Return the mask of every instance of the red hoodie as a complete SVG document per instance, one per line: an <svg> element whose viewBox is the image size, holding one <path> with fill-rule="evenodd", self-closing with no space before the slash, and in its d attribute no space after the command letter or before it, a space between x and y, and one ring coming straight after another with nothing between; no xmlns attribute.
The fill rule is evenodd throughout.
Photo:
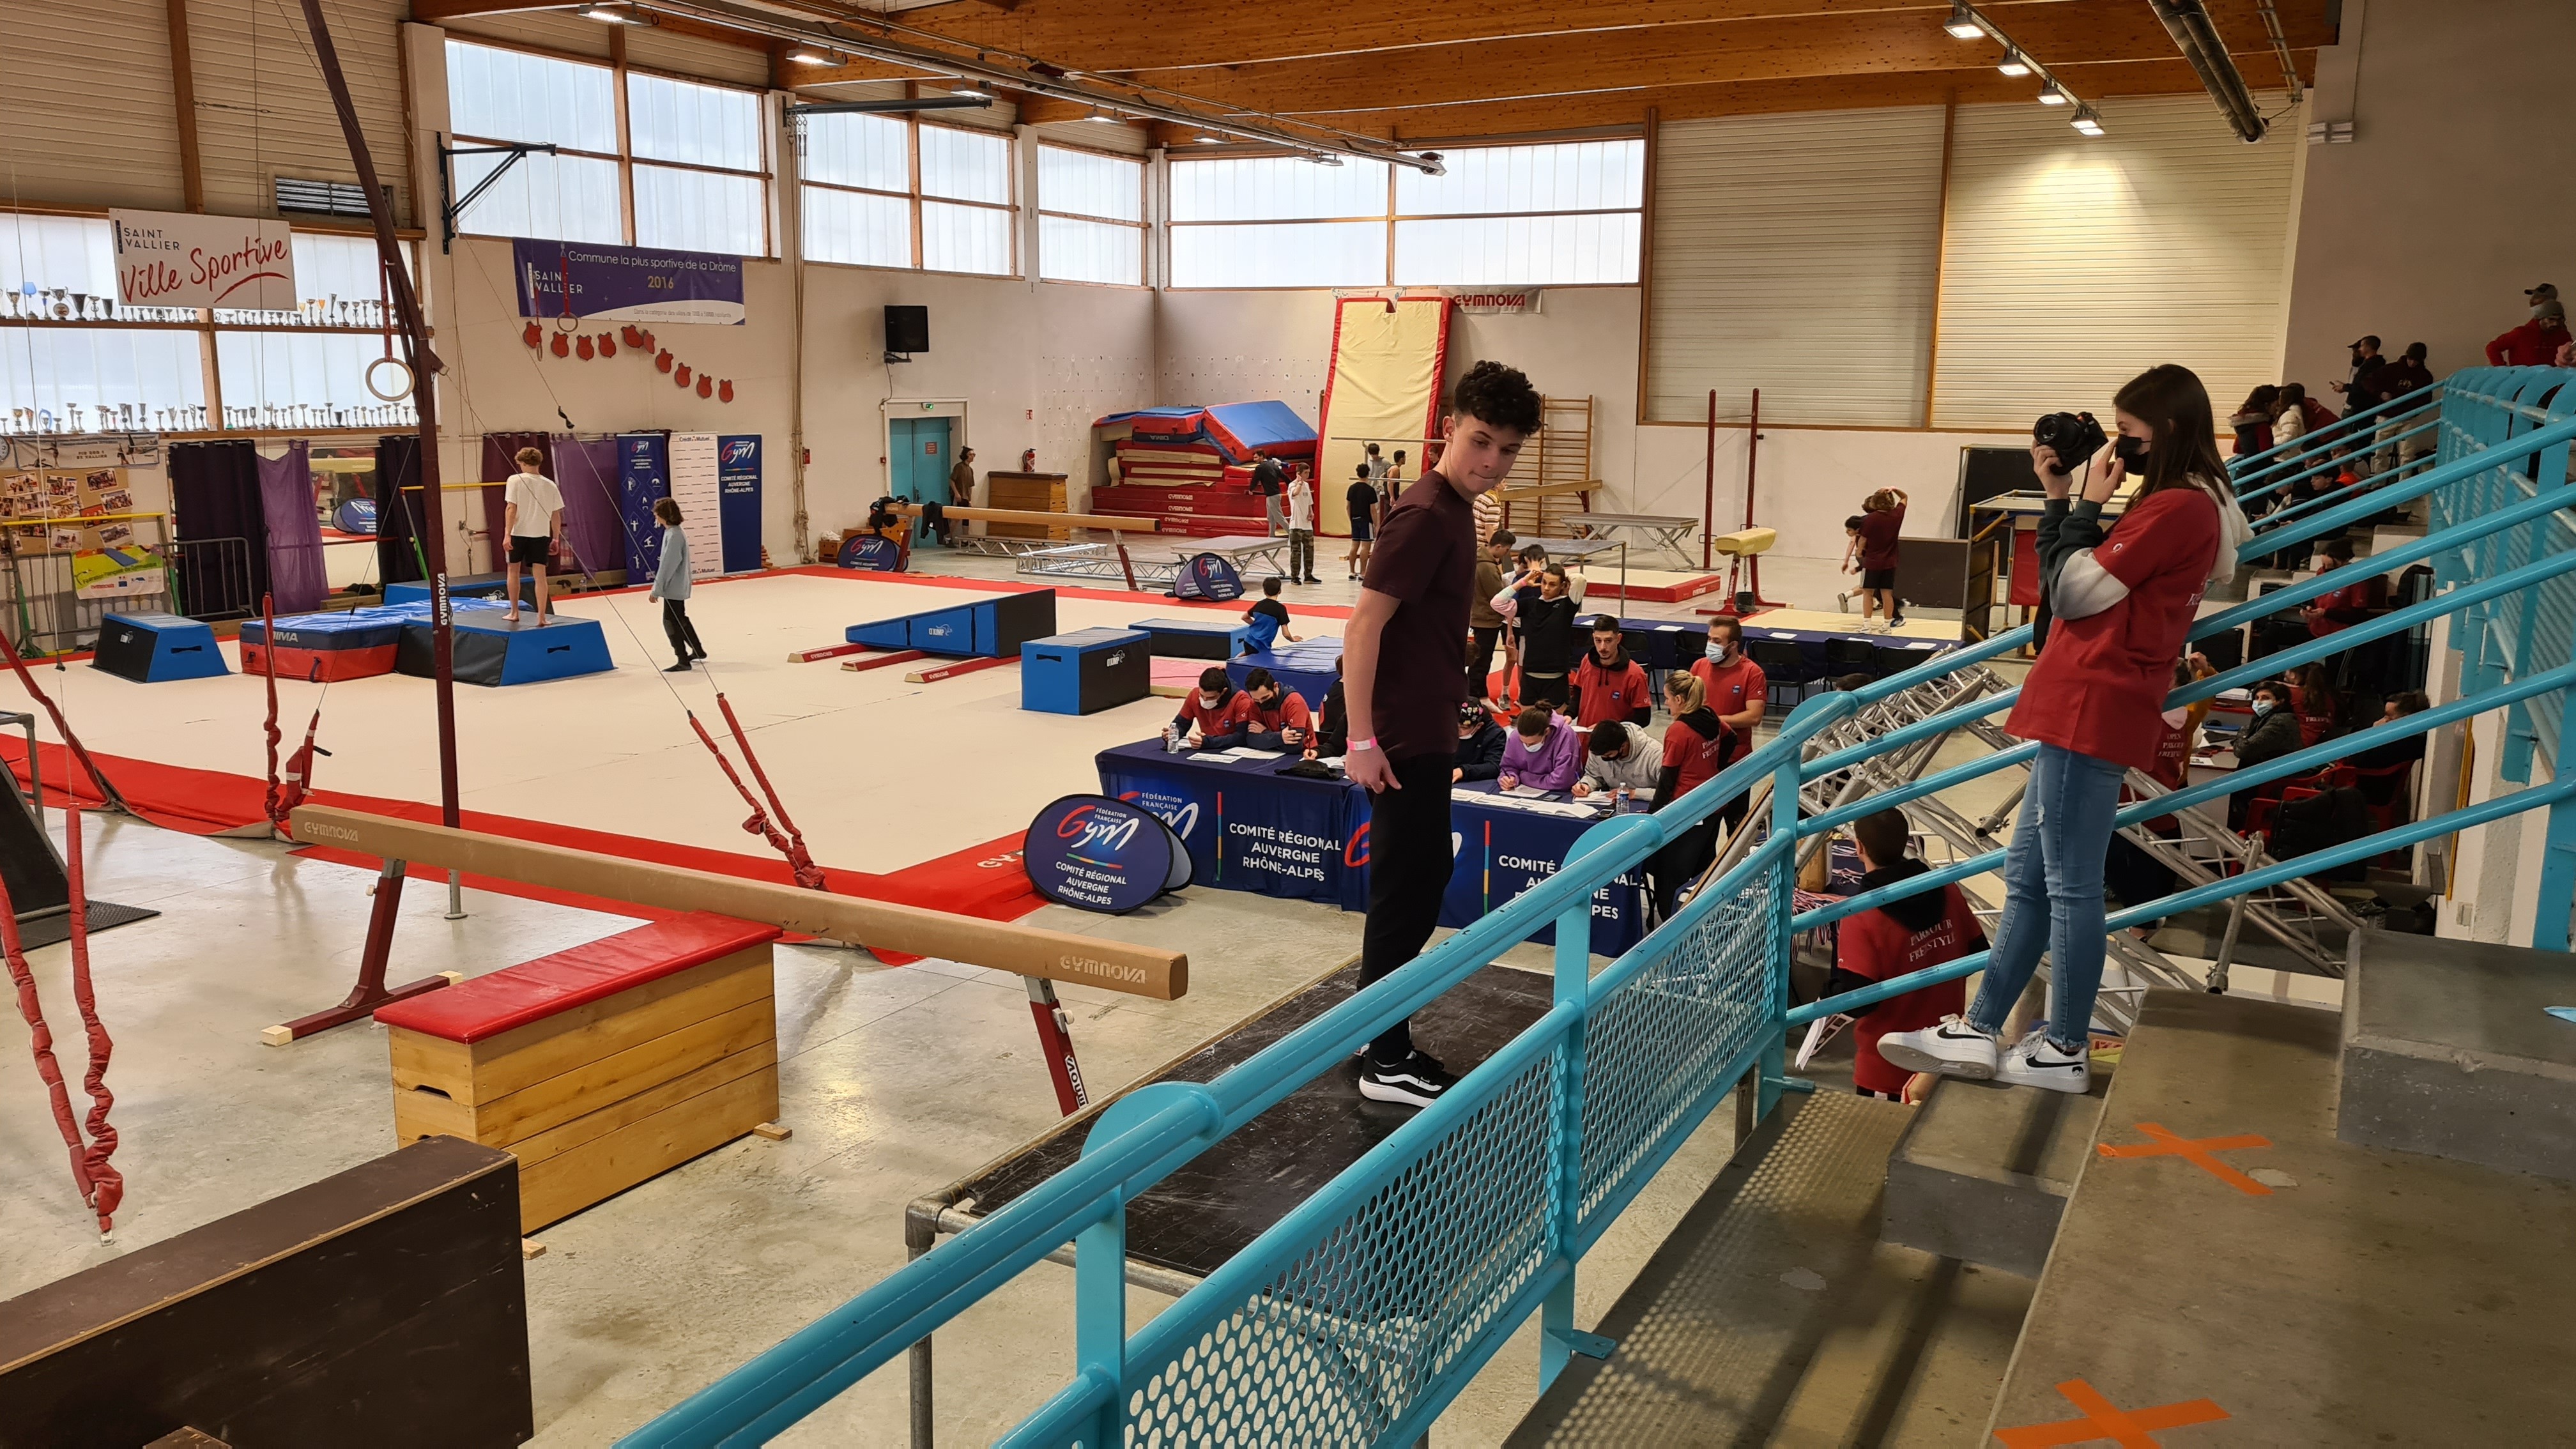
<svg viewBox="0 0 2576 1449"><path fill-rule="evenodd" d="M2553 363L2558 348L2569 340L2569 333L2564 326L2551 327L2536 318L2499 336L2486 345L2486 355L2490 364L2509 366L2544 366Z"/></svg>

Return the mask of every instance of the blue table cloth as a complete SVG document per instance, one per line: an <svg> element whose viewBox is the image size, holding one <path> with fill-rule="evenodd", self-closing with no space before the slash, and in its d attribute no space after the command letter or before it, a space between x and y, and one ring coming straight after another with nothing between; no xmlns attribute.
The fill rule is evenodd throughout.
<svg viewBox="0 0 2576 1449"><path fill-rule="evenodd" d="M1344 779L1318 780L1279 773L1296 760L1287 755L1251 761L1202 761L1168 752L1159 740L1107 749L1096 757L1102 793L1139 804L1169 822L1191 851L1198 884L1289 898L1328 901L1357 912L1367 907L1369 796ZM1458 786L1451 809L1455 863L1439 924L1463 927L1554 874L1593 820L1547 814L1496 801L1491 781ZM1606 957L1621 954L1645 934L1645 895L1641 873L1632 871L1595 894L1591 950ZM1552 927L1533 938L1552 945Z"/></svg>
<svg viewBox="0 0 2576 1449"><path fill-rule="evenodd" d="M1303 697L1311 708L1319 711L1335 679L1344 641L1337 637L1326 637L1242 655L1227 662L1229 676L1239 688L1252 667L1266 668L1281 684Z"/></svg>

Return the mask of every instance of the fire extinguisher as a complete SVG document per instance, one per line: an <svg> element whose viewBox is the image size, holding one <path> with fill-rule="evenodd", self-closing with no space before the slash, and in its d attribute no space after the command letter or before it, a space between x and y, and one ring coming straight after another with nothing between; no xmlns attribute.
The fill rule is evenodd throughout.
<svg viewBox="0 0 2576 1449"><path fill-rule="evenodd" d="M1020 471L1024 473L1032 473L1036 471L1036 453L1034 448L1024 450L1021 456Z"/></svg>

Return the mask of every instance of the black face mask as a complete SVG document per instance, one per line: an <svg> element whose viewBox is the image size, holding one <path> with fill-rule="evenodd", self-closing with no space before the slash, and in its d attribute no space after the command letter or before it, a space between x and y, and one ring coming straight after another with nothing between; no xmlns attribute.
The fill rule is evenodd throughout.
<svg viewBox="0 0 2576 1449"><path fill-rule="evenodd" d="M2130 472L2141 472L2146 468L2151 452L2150 440L2122 434L2115 443L2115 454Z"/></svg>

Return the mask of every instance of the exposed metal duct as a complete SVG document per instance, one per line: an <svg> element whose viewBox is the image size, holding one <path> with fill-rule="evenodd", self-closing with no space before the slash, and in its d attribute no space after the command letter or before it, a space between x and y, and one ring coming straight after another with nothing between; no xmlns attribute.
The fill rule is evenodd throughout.
<svg viewBox="0 0 2576 1449"><path fill-rule="evenodd" d="M2268 125L2256 106L2250 92L2210 20L2203 0L2149 0L2151 7L2222 112L2242 139L2249 143L2261 142L2268 132Z"/></svg>
<svg viewBox="0 0 2576 1449"><path fill-rule="evenodd" d="M633 10L685 17L751 33L965 80L992 83L1141 120L1154 120L1320 156L1346 157L1404 166L1432 175L1445 174L1438 153L1409 150L1383 140L1285 116L1220 107L1215 103L1166 91L1155 93L1211 107L1210 112L1081 82L1073 74L1050 67L1023 68L987 59L996 51L952 51L855 31L849 23L775 12L752 0L633 0Z"/></svg>

